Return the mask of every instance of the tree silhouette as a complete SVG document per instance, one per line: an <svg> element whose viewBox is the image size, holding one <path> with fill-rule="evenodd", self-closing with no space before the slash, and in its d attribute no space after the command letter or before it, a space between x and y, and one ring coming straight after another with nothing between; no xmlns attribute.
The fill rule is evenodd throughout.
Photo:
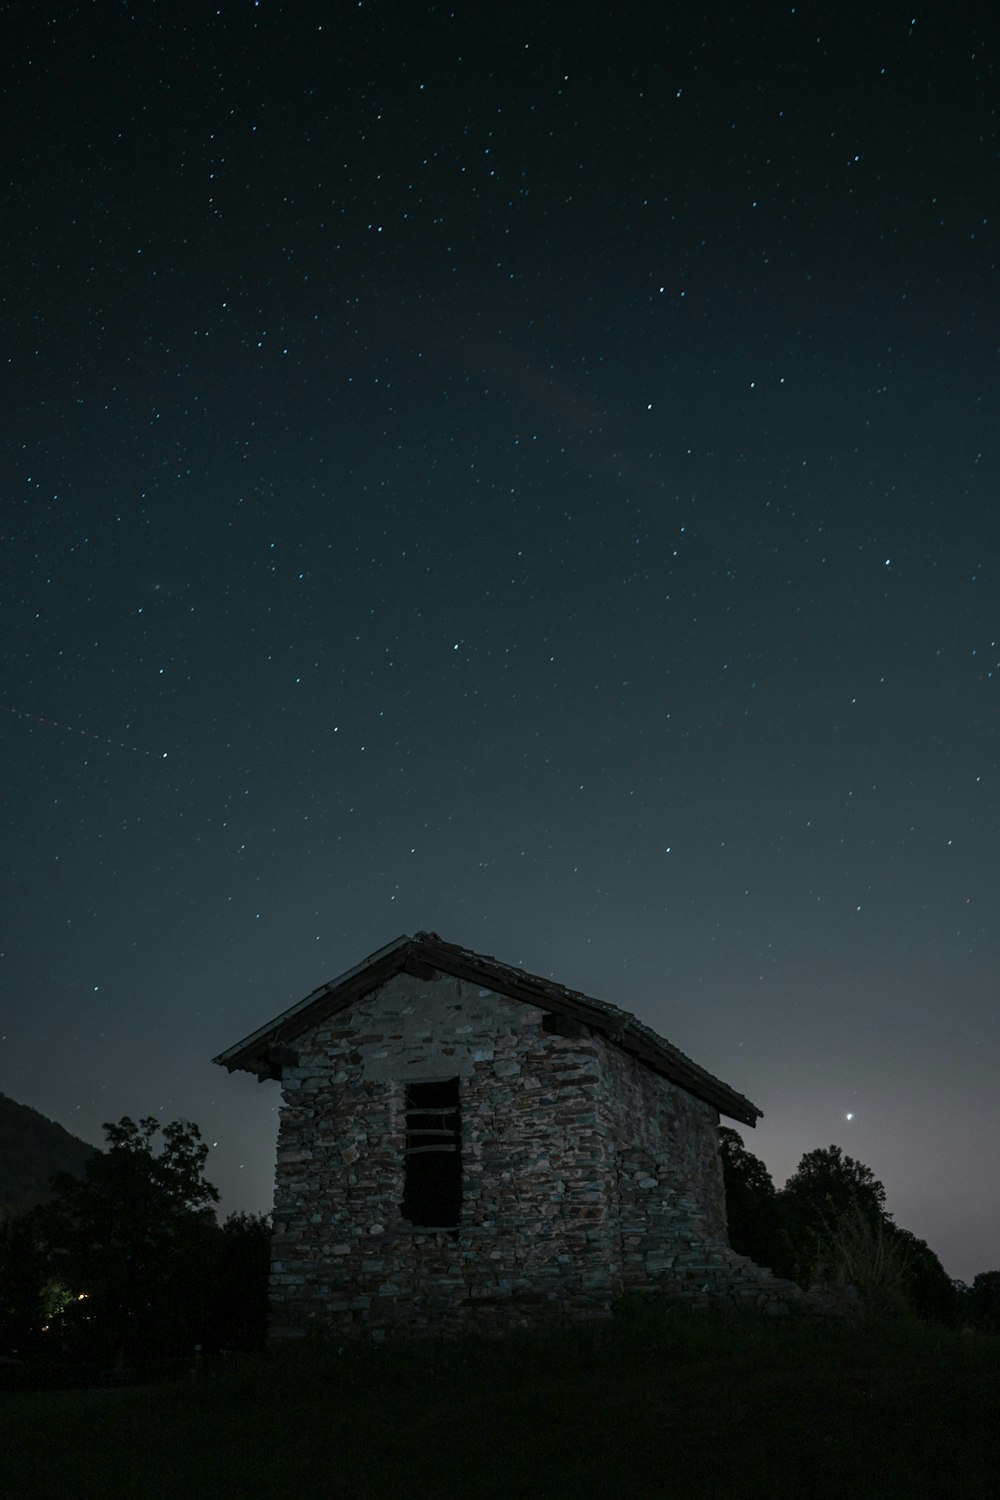
<svg viewBox="0 0 1000 1500"><path fill-rule="evenodd" d="M832 1145L803 1154L796 1170L784 1185L783 1196L787 1203L800 1205L807 1210L821 1209L825 1213L856 1207L874 1220L887 1217L885 1206L885 1188L868 1167L843 1153L839 1146Z"/></svg>
<svg viewBox="0 0 1000 1500"><path fill-rule="evenodd" d="M925 1242L907 1230L893 1224L891 1230L902 1251L904 1262L903 1290L909 1305L920 1317L947 1324L955 1324L959 1315L959 1297L954 1284L945 1271L938 1257Z"/></svg>
<svg viewBox="0 0 1000 1500"><path fill-rule="evenodd" d="M847 1243L855 1244L867 1236L873 1248L878 1244L880 1254L886 1247L882 1231L889 1218L885 1210L885 1189L867 1166L844 1154L838 1145L806 1152L779 1195L779 1208L789 1255L788 1271L803 1286L831 1277L832 1244L839 1237L842 1241L840 1256L842 1262Z"/></svg>
<svg viewBox="0 0 1000 1500"><path fill-rule="evenodd" d="M162 1128L154 1116L135 1121L126 1116L116 1124L106 1124L107 1151L88 1160L82 1179L63 1174L54 1179L55 1198L37 1212L56 1267L72 1296L63 1329L70 1341L89 1346L91 1351L120 1361L136 1350L161 1352L189 1341L199 1313L190 1290L199 1280L194 1268L211 1255L211 1241L216 1229L211 1205L219 1196L203 1175L207 1149L195 1124L179 1120L163 1127L160 1151L154 1152L153 1141Z"/></svg>
<svg viewBox="0 0 1000 1500"><path fill-rule="evenodd" d="M213 1285L214 1291L203 1341L213 1348L247 1351L262 1348L266 1334L271 1245L271 1231L268 1219L261 1215L236 1213L229 1216L216 1235Z"/></svg>
<svg viewBox="0 0 1000 1500"><path fill-rule="evenodd" d="M53 1303L49 1260L34 1212L19 1217L0 1220L0 1353L7 1356L22 1356L37 1350Z"/></svg>
<svg viewBox="0 0 1000 1500"><path fill-rule="evenodd" d="M885 1206L886 1190L868 1166L846 1155L838 1145L807 1152L777 1198L790 1258L790 1273L805 1287L813 1281L840 1281L852 1284L871 1313L887 1314L907 1307L921 1316L950 1324L957 1316L957 1294L935 1253L918 1237L896 1225Z"/></svg>
<svg viewBox="0 0 1000 1500"><path fill-rule="evenodd" d="M729 1238L732 1248L761 1265L783 1273L788 1256L784 1245L776 1190L765 1164L748 1150L740 1135L730 1127L720 1127L719 1137L726 1201Z"/></svg>
<svg viewBox="0 0 1000 1500"><path fill-rule="evenodd" d="M1000 1335L1000 1271L994 1270L976 1275L971 1287L965 1292L963 1312L972 1326L982 1332Z"/></svg>

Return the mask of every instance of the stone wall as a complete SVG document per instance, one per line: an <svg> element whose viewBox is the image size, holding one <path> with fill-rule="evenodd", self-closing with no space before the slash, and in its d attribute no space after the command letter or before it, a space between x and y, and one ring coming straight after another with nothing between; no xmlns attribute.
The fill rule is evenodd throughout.
<svg viewBox="0 0 1000 1500"><path fill-rule="evenodd" d="M491 1330L537 1322L547 1316L605 1316L622 1289L665 1286L689 1296L727 1295L768 1275L728 1250L715 1111L585 1028L575 1037L546 1030L543 1011L448 975L423 980L401 973L375 992L297 1039L299 1066L284 1069L276 1183L272 1275L272 1339L283 1340L317 1327L337 1337ZM406 1083L460 1078L463 1207L457 1234L423 1230L402 1219Z"/></svg>
<svg viewBox="0 0 1000 1500"><path fill-rule="evenodd" d="M719 1111L634 1060L615 1045L601 1041L603 1071L607 1081L605 1100L608 1133L613 1138L622 1234L636 1211L650 1233L657 1234L654 1225L665 1197L684 1193L698 1203L702 1233L723 1241L726 1236L726 1210L718 1136Z"/></svg>
<svg viewBox="0 0 1000 1500"><path fill-rule="evenodd" d="M598 1044L591 1035L568 1039L542 1030L542 1011L445 975L427 981L400 974L374 994L298 1039L299 1067L285 1069L277 1165L272 1286L272 1337L279 1339L319 1325L339 1335L388 1330L443 1332L529 1323L548 1312L590 1317L606 1311L616 1288L608 1235L609 1141L598 1110L603 1086ZM424 1232L402 1220L405 1082L461 1078L463 1205L459 1235Z"/></svg>
<svg viewBox="0 0 1000 1500"><path fill-rule="evenodd" d="M708 1305L722 1301L772 1312L809 1309L809 1300L795 1284L779 1279L729 1247L722 1164L718 1144L718 1111L632 1060L619 1049L605 1043L604 1071L608 1079L608 1127L614 1133L616 1185L613 1195L613 1234L619 1246L622 1291L660 1291L682 1300Z"/></svg>

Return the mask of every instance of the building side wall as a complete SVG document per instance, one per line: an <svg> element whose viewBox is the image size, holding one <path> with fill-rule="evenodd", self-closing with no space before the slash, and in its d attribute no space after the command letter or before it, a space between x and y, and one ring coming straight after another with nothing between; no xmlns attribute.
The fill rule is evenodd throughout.
<svg viewBox="0 0 1000 1500"><path fill-rule="evenodd" d="M615 1181L608 1235L619 1256L621 1290L663 1293L706 1306L723 1302L780 1314L802 1309L825 1316L844 1312L840 1302L803 1294L799 1288L735 1253L729 1245L721 1158L718 1146L718 1112L633 1059L611 1043L604 1043L602 1070L607 1081L610 1138L617 1143L613 1152Z"/></svg>
<svg viewBox="0 0 1000 1500"><path fill-rule="evenodd" d="M372 995L298 1039L299 1067L285 1070L277 1162L272 1273L272 1336L278 1340L318 1327L336 1336L509 1327L547 1315L594 1316L606 1312L621 1282L612 1234L615 1174L605 1106L604 1044L588 1034L572 1040L542 1030L542 1011L447 975L424 981L401 973ZM463 1204L458 1236L419 1230L402 1219L406 1082L461 1077Z"/></svg>
<svg viewBox="0 0 1000 1500"><path fill-rule="evenodd" d="M696 1264L723 1247L728 1250L724 1193L718 1143L718 1112L610 1043L603 1042L602 1072L607 1080L608 1131L613 1141L615 1182L611 1231L619 1261L623 1289L650 1287L671 1282L682 1264Z"/></svg>

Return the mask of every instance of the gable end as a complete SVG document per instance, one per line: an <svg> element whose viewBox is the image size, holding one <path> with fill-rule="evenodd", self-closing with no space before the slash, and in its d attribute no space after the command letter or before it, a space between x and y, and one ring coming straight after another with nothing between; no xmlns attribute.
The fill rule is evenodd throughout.
<svg viewBox="0 0 1000 1500"><path fill-rule="evenodd" d="M231 1071L239 1069L253 1073L260 1079L278 1078L296 1039L305 1031L354 1004L402 971L428 983L442 973L475 984L544 1011L543 1029L564 1036L580 1036L590 1029L656 1072L734 1120L753 1127L762 1112L746 1098L703 1069L635 1017L617 1007L486 956L446 943L436 933L420 932L413 937L402 936L342 976L322 986L251 1035L219 1054L213 1061Z"/></svg>

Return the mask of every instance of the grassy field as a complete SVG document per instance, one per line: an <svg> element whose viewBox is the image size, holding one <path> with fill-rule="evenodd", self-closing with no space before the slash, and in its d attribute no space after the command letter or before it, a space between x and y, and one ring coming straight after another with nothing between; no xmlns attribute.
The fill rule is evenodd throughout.
<svg viewBox="0 0 1000 1500"><path fill-rule="evenodd" d="M985 1500L1000 1493L1000 1339L901 1325L859 1331L702 1313L644 1303L609 1324L502 1341L310 1351L280 1358L260 1358L164 1387L4 1395L0 1494L21 1500L214 1500L219 1497L343 1500L476 1500L481 1497L575 1500L658 1497L725 1500L892 1497Z"/></svg>

